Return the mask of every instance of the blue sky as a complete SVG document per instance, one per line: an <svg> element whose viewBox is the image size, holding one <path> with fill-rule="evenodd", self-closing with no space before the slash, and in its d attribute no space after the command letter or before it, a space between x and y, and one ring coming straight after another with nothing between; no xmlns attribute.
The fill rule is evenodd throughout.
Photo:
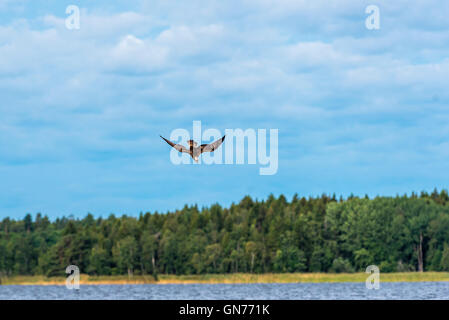
<svg viewBox="0 0 449 320"><path fill-rule="evenodd" d="M53 218L71 214L81 218L89 212L106 217L109 213L136 215L142 211L165 211L180 208L185 204L209 205L218 202L226 206L248 194L259 199L282 193L289 198L295 193L306 196L324 193L371 195L393 195L446 187L449 180L449 53L449 1L393 1L266 0L252 1L74 1L0 0L0 217L22 218L25 214L41 212ZM169 158L169 147L158 137L178 128L191 129L193 120L201 120L203 129L250 128L279 129L279 169L275 176L259 176L259 165L173 165ZM81 8L80 31L65 28L65 8L73 3ZM365 8L372 3L380 8L380 30L367 30Z"/></svg>

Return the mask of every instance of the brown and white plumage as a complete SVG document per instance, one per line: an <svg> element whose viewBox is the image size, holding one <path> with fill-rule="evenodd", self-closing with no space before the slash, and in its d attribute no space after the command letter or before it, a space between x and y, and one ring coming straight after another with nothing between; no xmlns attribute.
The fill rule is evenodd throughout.
<svg viewBox="0 0 449 320"><path fill-rule="evenodd" d="M191 140L187 141L189 146L188 148L182 145L173 143L173 142L161 136L160 137L164 140L171 146L177 150L177 151L187 153L197 162L198 162L199 157L202 153L207 152L212 152L216 150L223 142L225 138L225 136L214 142L209 144L202 144L202 145L198 147L198 145L195 141Z"/></svg>

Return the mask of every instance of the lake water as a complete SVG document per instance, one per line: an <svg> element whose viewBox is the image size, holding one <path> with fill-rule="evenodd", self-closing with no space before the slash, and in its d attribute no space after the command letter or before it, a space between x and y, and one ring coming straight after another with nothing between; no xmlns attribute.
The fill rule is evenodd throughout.
<svg viewBox="0 0 449 320"><path fill-rule="evenodd" d="M189 300L230 299L258 299L265 300L288 299L300 300L305 299L355 299L359 300L382 299L449 299L449 282L417 282L411 283L399 282L397 283L381 283L379 290L368 290L364 283L309 283L271 284L179 284L155 285L82 285L79 290L70 290L63 286L20 286L16 285L0 286L0 300L11 299L49 299L53 300L78 299L103 299L172 300L185 299Z"/></svg>

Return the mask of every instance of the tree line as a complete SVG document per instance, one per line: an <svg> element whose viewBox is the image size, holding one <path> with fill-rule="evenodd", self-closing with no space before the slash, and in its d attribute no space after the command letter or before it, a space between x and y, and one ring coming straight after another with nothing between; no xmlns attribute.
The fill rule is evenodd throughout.
<svg viewBox="0 0 449 320"><path fill-rule="evenodd" d="M56 276L65 275L65 268L72 264L78 266L81 272L94 275L151 274L156 277L159 273L181 275L192 274L244 272L248 273L327 272L351 272L364 271L368 265L377 265L382 272L427 271L449 271L449 197L446 190L434 192L391 197L378 197L374 198L350 196L346 199L326 195L305 198L295 195L290 202L282 195L276 198L271 194L266 200L258 201L247 196L238 203L225 208L217 204L200 209L196 206L186 206L181 210L165 213L142 213L137 217L111 215L107 218L95 218L90 214L81 219L62 217L53 221L39 213L33 218L29 213L21 220L5 218L0 222L0 272L4 275L37 275Z"/></svg>

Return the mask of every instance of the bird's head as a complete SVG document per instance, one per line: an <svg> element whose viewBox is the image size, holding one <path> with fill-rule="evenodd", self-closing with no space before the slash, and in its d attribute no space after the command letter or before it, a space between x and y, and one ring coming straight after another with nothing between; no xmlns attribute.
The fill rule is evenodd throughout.
<svg viewBox="0 0 449 320"><path fill-rule="evenodd" d="M188 140L188 144L190 148L192 146L195 147L198 145L194 140Z"/></svg>

